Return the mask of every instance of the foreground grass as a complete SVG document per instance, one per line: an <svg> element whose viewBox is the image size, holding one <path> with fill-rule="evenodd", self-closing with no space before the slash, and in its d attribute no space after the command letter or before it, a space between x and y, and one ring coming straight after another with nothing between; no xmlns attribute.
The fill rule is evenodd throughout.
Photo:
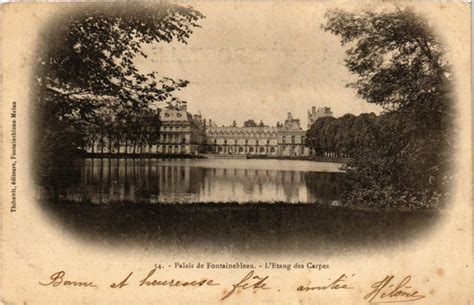
<svg viewBox="0 0 474 305"><path fill-rule="evenodd" d="M249 251L261 252L272 251L284 252L307 251L314 253L332 253L340 251L349 251L367 247L374 248L395 246L412 242L417 238L425 236L440 216L437 211L367 211L329 205L276 203L270 204L240 203L147 204L120 203L105 205L68 202L44 202L43 205L49 216L59 222L64 229L87 241L94 241L113 246L130 246L152 248L166 248L173 247L186 250L202 247L230 252Z"/></svg>

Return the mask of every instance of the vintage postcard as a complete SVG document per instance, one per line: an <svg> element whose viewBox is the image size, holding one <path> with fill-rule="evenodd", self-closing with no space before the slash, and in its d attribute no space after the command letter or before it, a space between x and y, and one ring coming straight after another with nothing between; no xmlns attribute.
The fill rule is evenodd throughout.
<svg viewBox="0 0 474 305"><path fill-rule="evenodd" d="M471 58L471 4L459 2L253 2L249 1L187 2L129 2L7 3L1 9L1 235L0 304L351 304L468 305L474 303L472 235Z"/></svg>

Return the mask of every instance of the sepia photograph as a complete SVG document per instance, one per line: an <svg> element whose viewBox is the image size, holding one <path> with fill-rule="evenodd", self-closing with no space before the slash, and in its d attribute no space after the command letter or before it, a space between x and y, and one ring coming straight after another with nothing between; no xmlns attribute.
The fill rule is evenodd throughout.
<svg viewBox="0 0 474 305"><path fill-rule="evenodd" d="M167 1L159 2L115 2L3 3L1 13L2 68L0 137L2 169L0 240L0 304L56 305L117 304L334 304L373 305L389 303L428 305L473 304L472 273L472 205L471 4L465 3L364 1L359 3L324 2L228 1L223 2Z"/></svg>
<svg viewBox="0 0 474 305"><path fill-rule="evenodd" d="M141 243L153 247L174 244L183 247L232 247L232 251L304 251L322 253L357 250L367 247L389 247L410 242L437 223L448 206L450 185L456 178L452 171L456 113L453 84L456 80L442 38L426 17L408 5L341 9L337 7L310 10L299 15L289 15L285 5L273 5L265 12L255 9L259 5L242 5L216 10L214 5L158 4L136 4L82 4L66 8L43 27L34 53L37 63L31 79L34 131L32 158L40 205L51 218L82 239L109 243ZM245 13L246 20L237 19Z"/></svg>

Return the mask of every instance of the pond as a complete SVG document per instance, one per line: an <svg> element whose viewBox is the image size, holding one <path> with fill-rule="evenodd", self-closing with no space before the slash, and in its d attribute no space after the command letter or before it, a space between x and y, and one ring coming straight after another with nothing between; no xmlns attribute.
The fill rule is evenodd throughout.
<svg viewBox="0 0 474 305"><path fill-rule="evenodd" d="M69 182L59 188L59 199L76 202L88 202L98 204L129 203L192 203L215 202L270 202L313 203L330 202L338 199L342 190L344 175L341 169L342 164L295 160L258 160L236 159L158 159L154 158L144 159L89 159L78 160L68 177Z"/></svg>

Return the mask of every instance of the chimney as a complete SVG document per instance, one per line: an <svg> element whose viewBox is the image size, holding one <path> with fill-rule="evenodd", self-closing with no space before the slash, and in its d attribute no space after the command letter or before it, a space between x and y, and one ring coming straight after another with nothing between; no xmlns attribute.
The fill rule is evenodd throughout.
<svg viewBox="0 0 474 305"><path fill-rule="evenodd" d="M312 114L315 114L316 112L316 106L312 106Z"/></svg>
<svg viewBox="0 0 474 305"><path fill-rule="evenodd" d="M287 116L288 120L292 120L292 113L290 112L288 112Z"/></svg>
<svg viewBox="0 0 474 305"><path fill-rule="evenodd" d="M209 119L209 127L212 127L212 119Z"/></svg>
<svg viewBox="0 0 474 305"><path fill-rule="evenodd" d="M183 111L187 112L187 102L185 101L182 102L182 107L181 107Z"/></svg>

